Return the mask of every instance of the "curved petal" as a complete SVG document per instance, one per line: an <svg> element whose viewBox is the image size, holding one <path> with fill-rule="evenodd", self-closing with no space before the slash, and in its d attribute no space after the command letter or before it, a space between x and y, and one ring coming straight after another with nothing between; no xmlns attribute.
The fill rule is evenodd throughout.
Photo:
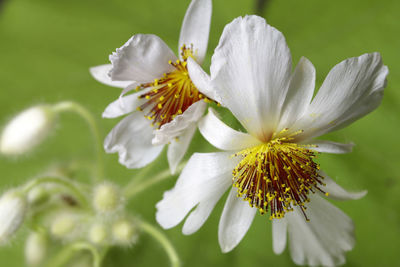
<svg viewBox="0 0 400 267"><path fill-rule="evenodd" d="M310 221L306 221L300 209L296 206L294 211L285 215L288 225L291 257L295 263L299 265L321 266L334 266L343 264L345 261L345 252L349 251L353 248L355 243L354 232L354 226L352 220L344 213L339 209L328 202L316 194L311 196L311 201L308 203L306 213Z"/></svg>
<svg viewBox="0 0 400 267"><path fill-rule="evenodd" d="M107 136L104 142L105 151L108 153L114 153L118 152L119 156L119 162L128 168L141 168L153 161L161 152L164 146L153 146L151 142L152 136L152 128L150 124L151 122L145 118L141 112L134 112L134 113L126 117L117 124Z"/></svg>
<svg viewBox="0 0 400 267"><path fill-rule="evenodd" d="M139 92L125 96L121 95L118 99L109 104L104 111L102 115L103 118L115 118L129 113L134 111L147 100L143 98L138 98L142 95L148 92L148 91L152 89L153 88L147 88ZM132 86L136 87L136 83ZM129 87L125 88L128 89Z"/></svg>
<svg viewBox="0 0 400 267"><path fill-rule="evenodd" d="M253 220L257 210L256 208L250 208L249 203L237 197L237 188L232 188L230 192L227 200L225 204L221 218L219 224L218 236L221 249L224 253L228 252L235 248L242 239L247 232Z"/></svg>
<svg viewBox="0 0 400 267"><path fill-rule="evenodd" d="M197 61L201 64L203 61L207 50L210 27L211 18L212 10L212 4L211 0L192 0L186 12L183 22L180 34L179 45L179 51L185 44L187 48L193 45L194 51L194 55Z"/></svg>
<svg viewBox="0 0 400 267"><path fill-rule="evenodd" d="M202 68L196 61L191 58L188 58L187 62L188 62L187 66L190 78L198 90L209 98L219 103L221 103L220 97L218 95L217 90L213 88L210 77Z"/></svg>
<svg viewBox="0 0 400 267"><path fill-rule="evenodd" d="M282 108L282 112L277 132L284 128L289 127L299 118L303 115L311 101L313 94L315 86L315 80L316 72L314 67L312 63L306 58L302 57L297 65L291 78L289 88Z"/></svg>
<svg viewBox="0 0 400 267"><path fill-rule="evenodd" d="M89 69L92 76L99 82L113 87L124 88L131 84L133 82L131 81L113 81L109 75L110 70L112 69L112 65L110 64L104 64L106 65L101 65L93 67Z"/></svg>
<svg viewBox="0 0 400 267"><path fill-rule="evenodd" d="M296 125L299 128L305 130L302 139L309 139L344 127L372 111L379 106L383 95L383 90L386 85L386 77L388 73L388 68L384 66L379 52L371 54L365 54L359 57L347 59L334 67L329 73L320 89L305 114Z"/></svg>
<svg viewBox="0 0 400 267"><path fill-rule="evenodd" d="M137 34L128 40L122 47L117 49L109 58L113 66L109 74L112 80L125 81L136 81L140 83L149 82L157 78L161 78L163 74L174 70L173 66L168 63L169 60L175 61L176 57L169 47L157 36L149 34Z"/></svg>
<svg viewBox="0 0 400 267"><path fill-rule="evenodd" d="M221 153L195 153L190 159L179 177L175 186L172 190L165 192L163 198L156 206L157 209L156 218L159 224L166 229L171 228L179 224L190 211L195 208L189 216L185 223L184 230L184 234L189 234L198 230L205 222L215 205L222 195L232 183L232 171L237 163L234 159L230 158L230 153Z"/></svg>
<svg viewBox="0 0 400 267"><path fill-rule="evenodd" d="M225 124L216 116L215 111L211 108L209 108L209 112L204 118L200 120L199 125L199 129L204 138L214 146L219 149L229 151L240 150L261 144L261 142L257 139L248 134L237 131L231 128Z"/></svg>
<svg viewBox="0 0 400 267"><path fill-rule="evenodd" d="M238 17L225 27L218 46L212 58L211 73L211 78L213 85L217 89L223 105L229 108L251 135L256 136L263 141L268 141L275 130L278 122L282 105L287 91L291 73L291 55L282 33L267 24L263 18L256 16Z"/></svg>
<svg viewBox="0 0 400 267"><path fill-rule="evenodd" d="M273 246L273 250L275 254L281 254L285 249L287 241L287 222L285 218L280 218L282 219L273 219L272 222L272 232Z"/></svg>
<svg viewBox="0 0 400 267"><path fill-rule="evenodd" d="M194 126L189 126L179 137L178 139L172 140L170 146L169 144L168 149L167 156L171 174L175 174L177 168L179 163L180 163L186 152L189 146L195 132L197 128L196 125L192 125Z"/></svg>
<svg viewBox="0 0 400 267"><path fill-rule="evenodd" d="M330 199L339 200L355 200L360 199L366 195L367 194L367 190L365 190L357 192L350 192L344 189L331 179L327 174L322 171L320 171L321 176L325 177L323 181L326 185L321 187L322 190L328 193L329 194L327 194Z"/></svg>
<svg viewBox="0 0 400 267"><path fill-rule="evenodd" d="M170 142L175 138L179 136L190 126L197 123L203 114L207 104L203 101L198 101L190 106L187 110L183 112L183 114L177 116L170 122L161 126L161 128L154 131L154 137L152 141L154 145L166 144Z"/></svg>
<svg viewBox="0 0 400 267"><path fill-rule="evenodd" d="M329 141L323 140L314 140L310 142L312 146L311 149L319 152L337 154L341 154L350 153L354 147L354 143L348 143L346 144Z"/></svg>

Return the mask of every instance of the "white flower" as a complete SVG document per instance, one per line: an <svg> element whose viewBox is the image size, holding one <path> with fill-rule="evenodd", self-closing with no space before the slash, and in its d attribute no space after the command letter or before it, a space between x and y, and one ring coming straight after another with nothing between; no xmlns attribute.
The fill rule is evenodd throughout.
<svg viewBox="0 0 400 267"><path fill-rule="evenodd" d="M120 98L109 105L103 113L103 117L113 118L128 114L110 133L105 140L105 150L109 153L119 152L119 162L129 168L140 168L153 161L162 150L164 145L170 143L167 154L171 172L174 172L178 164L183 157L189 145L197 126L197 122L204 112L208 99L202 95L192 83L187 70L187 58L193 58L201 64L206 53L211 16L211 0L192 0L184 18L179 41L180 55L178 59L169 47L157 36L148 34L137 34L110 56L112 64L98 66L90 69L92 74L98 81L108 85L125 88L122 93ZM124 96L128 92L134 89L141 91Z"/></svg>
<svg viewBox="0 0 400 267"><path fill-rule="evenodd" d="M315 97L312 99L315 83L315 69L307 59L302 58L292 74L291 55L283 35L276 29L266 24L265 20L255 15L236 19L225 28L211 63L211 78L207 76L195 62L189 60L188 67L193 81L202 92L210 95L217 94L222 105L227 107L249 133L237 132L221 122L211 108L208 114L198 125L202 134L212 145L226 152L208 153L197 153L192 156L173 189L165 193L163 198L157 205L157 221L165 228L174 227L186 218L183 228L183 234L192 234L201 227L224 192L231 188L219 223L219 242L223 252L231 251L241 240L249 228L257 211L263 214L269 212L272 222L274 251L279 254L284 250L288 233L292 260L297 264L334 266L345 262L345 253L354 247L354 226L350 218L322 197L326 196L339 200L362 198L367 192L348 193L320 170L314 159L318 152L339 153L351 152L352 145L313 139L323 134L342 128L373 110L380 104L388 70L378 53L367 54L341 62L331 70Z"/></svg>
<svg viewBox="0 0 400 267"><path fill-rule="evenodd" d="M32 107L20 113L8 123L1 134L0 143L0 152L6 155L20 155L28 152L42 142L48 135L53 127L54 123L55 114L49 106L42 105L38 106Z"/></svg>
<svg viewBox="0 0 400 267"><path fill-rule="evenodd" d="M0 199L0 244L7 243L22 224L24 220L26 212L28 207L26 199L22 194L17 191L9 191L4 194Z"/></svg>

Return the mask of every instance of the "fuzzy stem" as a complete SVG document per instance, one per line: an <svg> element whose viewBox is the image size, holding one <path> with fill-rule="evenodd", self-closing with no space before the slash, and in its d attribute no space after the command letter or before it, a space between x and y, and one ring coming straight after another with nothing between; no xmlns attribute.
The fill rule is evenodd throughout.
<svg viewBox="0 0 400 267"><path fill-rule="evenodd" d="M94 246L86 242L78 242L70 245L61 250L46 266L49 267L61 267L65 265L72 258L75 253L76 250L86 250L90 251L93 256L93 267L101 267L101 265L102 257Z"/></svg>
<svg viewBox="0 0 400 267"><path fill-rule="evenodd" d="M72 182L65 179L54 177L41 177L33 180L28 183L23 187L24 193L27 193L26 194L32 189L37 186L41 184L48 183L52 183L60 185L68 189L77 199L84 207L89 207L88 201L87 200L84 194L81 193L81 192Z"/></svg>
<svg viewBox="0 0 400 267"><path fill-rule="evenodd" d="M65 101L57 103L53 106L54 110L60 112L68 111L73 112L81 116L87 123L95 140L96 146L96 157L97 161L96 176L96 180L100 180L104 177L103 160L103 145L102 140L100 134L99 128L94 117L90 111L83 106L75 102L71 101Z"/></svg>
<svg viewBox="0 0 400 267"><path fill-rule="evenodd" d="M124 192L124 196L128 199L152 186L153 185L166 179L172 176L168 168L165 170L160 172L154 176L150 179L148 179L143 182L139 183L134 180L128 184L125 188ZM182 170L186 163L187 162L184 162L179 165L176 172L178 173Z"/></svg>
<svg viewBox="0 0 400 267"><path fill-rule="evenodd" d="M159 242L167 254L170 260L171 266L174 267L179 267L181 266L179 258L177 253L171 242L167 239L165 235L155 227L150 224L146 222L141 221L139 227L144 231L150 235Z"/></svg>

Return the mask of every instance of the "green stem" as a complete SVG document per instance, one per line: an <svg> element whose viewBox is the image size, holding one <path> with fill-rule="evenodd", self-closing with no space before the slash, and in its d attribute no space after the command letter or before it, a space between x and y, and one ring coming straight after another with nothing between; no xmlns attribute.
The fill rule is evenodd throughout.
<svg viewBox="0 0 400 267"><path fill-rule="evenodd" d="M87 250L91 252L93 256L93 267L100 267L101 265L102 258L98 251L95 247L88 243L84 242L81 242L73 244L72 248L75 250Z"/></svg>
<svg viewBox="0 0 400 267"><path fill-rule="evenodd" d="M72 182L65 179L54 177L41 177L33 180L26 184L23 189L25 194L26 194L32 189L37 186L41 184L48 183L52 183L56 184L61 185L69 190L77 199L84 207L89 207L89 204L85 196L81 192Z"/></svg>
<svg viewBox="0 0 400 267"><path fill-rule="evenodd" d="M72 258L75 253L76 250L87 250L91 252L93 256L93 267L101 267L102 256L101 258L101 256L95 247L88 243L84 242L78 242L70 245L66 247L53 258L46 266L49 267L60 267L65 265Z"/></svg>
<svg viewBox="0 0 400 267"><path fill-rule="evenodd" d="M103 145L98 126L95 119L90 111L89 111L83 106L75 102L69 101L65 101L57 103L53 106L54 110L60 112L69 111L74 112L82 117L87 123L90 129L95 140L96 145L97 167L96 179L100 180L104 177L103 162Z"/></svg>
<svg viewBox="0 0 400 267"><path fill-rule="evenodd" d="M171 264L172 267L179 267L181 264L177 253L171 242L167 239L165 235L155 227L148 223L143 221L141 221L139 227L144 231L150 235L160 243L167 254L170 260Z"/></svg>
<svg viewBox="0 0 400 267"><path fill-rule="evenodd" d="M124 192L124 196L128 199L141 192L145 190L153 185L166 179L172 176L169 170L169 169L162 171L150 179L147 180L141 183L139 183L135 180L134 180L128 184L125 188ZM181 163L178 167L176 172L179 173L183 168L186 164L186 161L185 163Z"/></svg>

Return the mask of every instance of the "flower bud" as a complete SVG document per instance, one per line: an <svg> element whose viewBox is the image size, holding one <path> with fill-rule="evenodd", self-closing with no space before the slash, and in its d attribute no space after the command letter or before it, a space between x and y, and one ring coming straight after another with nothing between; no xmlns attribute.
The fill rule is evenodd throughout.
<svg viewBox="0 0 400 267"><path fill-rule="evenodd" d="M9 191L4 194L0 199L0 244L3 244L10 240L12 236L20 227L24 220L25 215L28 207L26 199L22 194L16 191Z"/></svg>
<svg viewBox="0 0 400 267"><path fill-rule="evenodd" d="M88 235L89 241L96 245L100 245L105 244L108 238L108 230L106 226L102 223L95 223L90 227Z"/></svg>
<svg viewBox="0 0 400 267"><path fill-rule="evenodd" d="M45 234L43 233L37 232L33 232L31 233L30 233L26 241L25 246L25 256L26 262L28 266L40 266L44 259L45 259L47 250L47 239Z"/></svg>
<svg viewBox="0 0 400 267"><path fill-rule="evenodd" d="M117 221L112 225L112 233L114 242L118 245L127 246L132 244L136 241L137 237L137 230L135 226L132 222L132 221L125 219L121 219Z"/></svg>
<svg viewBox="0 0 400 267"><path fill-rule="evenodd" d="M0 138L0 153L7 155L20 155L30 151L47 137L54 124L55 113L49 106L43 105L32 107L22 112L12 119L5 127Z"/></svg>
<svg viewBox="0 0 400 267"><path fill-rule="evenodd" d="M57 214L57 215L52 222L50 228L50 232L54 237L62 239L72 239L76 236L77 232L76 231L78 227L79 223L79 219L78 215L71 213L66 212L66 213Z"/></svg>
<svg viewBox="0 0 400 267"><path fill-rule="evenodd" d="M37 186L33 188L29 191L27 195L27 199L30 205L39 205L43 203L49 199L50 195L48 194L47 187L49 185L43 185L41 186Z"/></svg>
<svg viewBox="0 0 400 267"><path fill-rule="evenodd" d="M98 185L95 187L93 195L93 205L96 211L102 213L112 212L118 210L122 205L122 198L118 188L114 185L106 182Z"/></svg>

